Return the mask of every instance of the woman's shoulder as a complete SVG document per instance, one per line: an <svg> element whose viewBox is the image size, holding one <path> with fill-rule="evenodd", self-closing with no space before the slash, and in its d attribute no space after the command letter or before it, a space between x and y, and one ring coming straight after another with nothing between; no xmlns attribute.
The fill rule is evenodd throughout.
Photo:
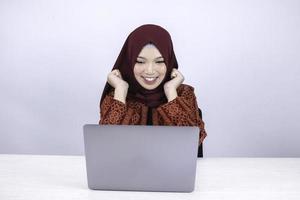
<svg viewBox="0 0 300 200"><path fill-rule="evenodd" d="M179 96L180 95L187 93L193 93L194 91L194 87L190 85L186 84L180 84L182 85L178 86L177 90Z"/></svg>

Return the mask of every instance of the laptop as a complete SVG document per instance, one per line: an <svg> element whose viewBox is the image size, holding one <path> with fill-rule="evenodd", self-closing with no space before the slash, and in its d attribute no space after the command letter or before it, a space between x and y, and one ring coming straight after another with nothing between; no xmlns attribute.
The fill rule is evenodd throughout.
<svg viewBox="0 0 300 200"><path fill-rule="evenodd" d="M88 187L94 190L118 190L141 191L174 192L190 192L194 191L196 173L199 132L199 128L195 126L159 126L137 125L97 125L87 124L83 126L84 138L84 142Z"/></svg>

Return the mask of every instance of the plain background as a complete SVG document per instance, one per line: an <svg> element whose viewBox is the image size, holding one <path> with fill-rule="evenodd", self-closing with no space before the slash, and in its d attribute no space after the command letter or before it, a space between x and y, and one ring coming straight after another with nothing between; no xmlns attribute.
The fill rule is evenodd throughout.
<svg viewBox="0 0 300 200"><path fill-rule="evenodd" d="M0 135L0 153L15 154L54 154L83 155L82 126L86 123L99 123L99 101L107 76L113 65L128 34L137 27L143 24L150 23L161 25L169 31L172 37L175 51L179 64L179 69L185 77L185 83L194 86L199 107L202 109L208 135L204 143L204 157L221 156L282 157L300 156L300 104L300 0L257 0L157 1L142 1L52 0L0 0Z"/></svg>

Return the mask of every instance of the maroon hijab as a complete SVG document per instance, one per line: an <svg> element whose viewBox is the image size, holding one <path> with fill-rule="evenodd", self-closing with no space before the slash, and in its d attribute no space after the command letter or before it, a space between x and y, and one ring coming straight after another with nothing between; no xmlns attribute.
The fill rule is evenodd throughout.
<svg viewBox="0 0 300 200"><path fill-rule="evenodd" d="M127 97L135 100L141 102L150 107L156 107L162 104L167 102L163 87L165 83L171 79L170 76L173 68L178 69L178 64L173 50L173 46L170 34L163 28L157 25L151 24L145 24L135 29L127 38L116 61L112 70L119 69L121 73L122 77L129 85ZM166 75L161 83L156 89L150 90L143 88L137 81L134 75L133 69L136 62L137 57L144 46L149 43L154 44L161 54L164 59L167 68ZM105 97L112 88L112 86L108 83L106 83L101 98L100 105Z"/></svg>

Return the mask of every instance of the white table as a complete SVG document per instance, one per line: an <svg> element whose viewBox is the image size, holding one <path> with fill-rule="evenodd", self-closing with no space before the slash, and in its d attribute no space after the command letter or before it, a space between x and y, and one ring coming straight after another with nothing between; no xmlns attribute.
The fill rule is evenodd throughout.
<svg viewBox="0 0 300 200"><path fill-rule="evenodd" d="M279 199L286 200L300 200L300 158L206 158L198 159L197 172L195 191L191 193L144 192L120 191L99 191L89 190L87 187L85 160L83 156L53 156L31 155L12 155L0 154L0 200L16 200L20 199L37 200L57 199L62 200L66 199L79 200L91 199L94 200L109 200L120 199L124 200L149 199L157 200L162 199L178 200L191 199L203 200L210 199L220 200L223 199L236 199L241 200L250 199L275 200Z"/></svg>

